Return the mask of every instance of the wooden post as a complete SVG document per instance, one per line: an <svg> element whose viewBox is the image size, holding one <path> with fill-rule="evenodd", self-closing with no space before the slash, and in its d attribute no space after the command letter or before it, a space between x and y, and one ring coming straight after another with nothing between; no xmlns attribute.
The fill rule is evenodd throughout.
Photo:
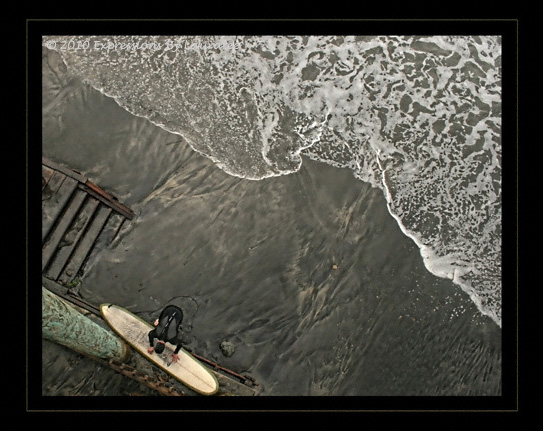
<svg viewBox="0 0 543 431"><path fill-rule="evenodd" d="M42 336L45 338L79 352L105 359L116 359L125 363L130 358L130 349L125 343L112 333L95 323L78 311L72 306L42 286Z"/></svg>

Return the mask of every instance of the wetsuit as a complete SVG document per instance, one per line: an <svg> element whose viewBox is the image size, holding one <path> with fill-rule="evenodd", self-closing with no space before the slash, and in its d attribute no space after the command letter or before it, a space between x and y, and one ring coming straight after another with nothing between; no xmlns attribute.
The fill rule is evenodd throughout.
<svg viewBox="0 0 543 431"><path fill-rule="evenodd" d="M167 305L160 314L158 325L148 333L149 337L150 346L153 347L153 342L155 338L157 338L162 341L170 343L177 346L174 352L176 355L182 347L181 342L180 326L183 319L183 313L181 309L173 305Z"/></svg>

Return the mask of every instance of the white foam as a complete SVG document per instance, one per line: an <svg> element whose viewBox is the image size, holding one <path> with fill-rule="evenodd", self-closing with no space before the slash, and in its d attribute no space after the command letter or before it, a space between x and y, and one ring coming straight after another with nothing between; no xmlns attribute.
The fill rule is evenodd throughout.
<svg viewBox="0 0 543 431"><path fill-rule="evenodd" d="M500 103L501 85L499 61L501 43L499 37L428 37L418 38L385 36L361 40L356 38L275 36L257 37L210 37L152 38L148 41L159 44L172 39L180 48L176 50L92 51L59 51L69 68L130 112L184 137L194 150L209 158L230 175L255 180L296 172L302 163L301 154L332 165L351 168L356 177L383 189L391 213L404 233L418 245L428 269L434 274L451 279L469 293L482 312L501 323L501 283L498 262L501 244L496 233L501 225L499 184L495 180L501 175L499 140L501 121L478 101L490 107ZM139 37L101 36L92 40L137 43ZM236 49L205 49L209 46L230 46ZM484 273L488 283L479 283L476 278ZM61 36L43 41L60 44Z"/></svg>

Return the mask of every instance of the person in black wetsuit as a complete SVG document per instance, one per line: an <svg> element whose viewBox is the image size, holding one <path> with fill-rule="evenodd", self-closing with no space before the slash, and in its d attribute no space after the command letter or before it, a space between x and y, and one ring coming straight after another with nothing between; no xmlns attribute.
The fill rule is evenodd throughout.
<svg viewBox="0 0 543 431"><path fill-rule="evenodd" d="M163 352L166 341L177 346L172 356L174 362L178 362L178 353L182 346L181 339L181 323L183 319L183 312L179 307L172 305L167 305L162 311L159 318L154 321L155 328L148 333L150 346L148 351L151 355L155 351L159 354ZM152 346L156 337L157 343L155 347Z"/></svg>

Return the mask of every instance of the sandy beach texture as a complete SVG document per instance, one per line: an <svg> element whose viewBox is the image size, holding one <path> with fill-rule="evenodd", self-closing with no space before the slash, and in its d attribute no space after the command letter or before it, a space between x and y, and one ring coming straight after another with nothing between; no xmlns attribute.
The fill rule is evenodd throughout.
<svg viewBox="0 0 543 431"><path fill-rule="evenodd" d="M468 296L450 281L438 278L426 271L417 246L403 234L389 213L382 192L354 178L350 172L305 159L298 173L255 182L227 175L210 160L193 151L184 140L124 111L112 100L66 74L57 56L44 48L43 155L80 172L133 208L137 216L114 244L104 248L89 261L79 287L80 294L92 303L111 302L148 316L170 301L184 308L192 350L240 373L250 374L259 382L262 395L333 396L432 396L501 395L501 330L491 319L480 314ZM43 343L43 395L123 395L138 390L136 382L126 383L123 377L50 343ZM222 341L231 341L236 351L226 358L219 347ZM62 78L62 88L48 78L53 73Z"/></svg>

